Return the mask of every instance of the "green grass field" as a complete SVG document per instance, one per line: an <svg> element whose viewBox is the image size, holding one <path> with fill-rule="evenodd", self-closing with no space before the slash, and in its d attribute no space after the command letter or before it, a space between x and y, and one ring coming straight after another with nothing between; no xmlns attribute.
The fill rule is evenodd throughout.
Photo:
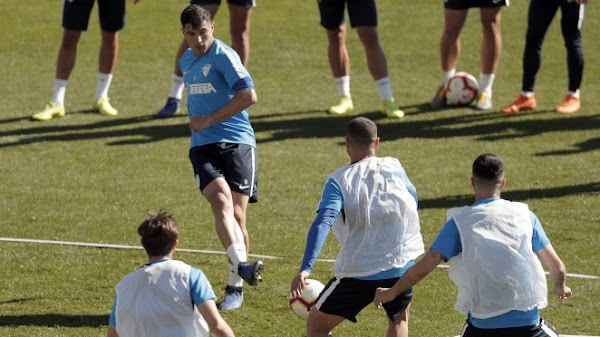
<svg viewBox="0 0 600 337"><path fill-rule="evenodd" d="M316 1L260 0L253 17L250 69L260 101L250 111L258 141L260 164L260 202L250 206L248 218L253 254L273 255L281 258L265 261L264 284L246 291L244 308L223 314L238 336L304 336L304 322L289 311L287 299L290 283L300 264L306 236L326 175L348 161L343 144L343 127L352 116L364 115L378 122L382 143L378 154L399 157L419 192L421 224L426 246L431 243L445 220L445 209L471 203L470 164L483 151L501 154L508 166L505 198L528 203L541 221L570 273L600 275L599 242L600 210L600 47L594 34L600 30L599 9L594 1L588 6L583 30L586 64L582 89L583 109L572 116L559 116L552 112L563 96L567 80L565 54L557 16L544 43L544 58L535 89L539 107L534 113L508 117L496 112L519 92L527 1L516 1L503 12L504 49L494 88L494 111L480 112L467 108L432 111L427 105L439 81L438 45L442 24L442 0L405 1L379 0L380 35L387 57L396 100L407 115L402 121L385 119L378 112L378 95L365 65L364 50L353 31L349 36L349 50L352 63L352 92L356 108L352 115L335 117L324 112L337 98L327 62L325 33L319 25ZM62 1L3 0L0 15L1 46L0 119L0 237L138 245L137 228L147 210L164 208L174 213L182 229L180 248L222 250L214 230L209 207L195 188L187 153L189 132L185 115L163 121L153 118L169 91L174 53L181 39L178 18L187 1L145 0L135 7L128 1L127 26L121 35L121 51L109 97L120 112L116 119L89 112L95 89L100 34L96 9L79 45L77 64L71 77L66 98L67 117L47 122L31 122L29 116L43 108L50 96L61 33ZM0 242L0 336L104 336L117 282L146 261L143 251ZM411 336L442 337L458 335L464 318L452 309L456 291L445 270L440 268L416 287L410 320ZM563 304L552 297L542 315L565 334L600 335L600 280L569 278L575 296ZM478 75L481 31L477 11L472 11L463 33L460 69ZM344 323L334 331L337 336L383 336L387 324L383 313L370 306L359 315L359 324ZM226 282L225 256L179 252L176 257L204 269L219 295ZM216 36L229 43L227 6L216 17ZM324 282L332 276L332 263L319 262L311 276ZM337 244L331 236L319 257L335 259Z"/></svg>

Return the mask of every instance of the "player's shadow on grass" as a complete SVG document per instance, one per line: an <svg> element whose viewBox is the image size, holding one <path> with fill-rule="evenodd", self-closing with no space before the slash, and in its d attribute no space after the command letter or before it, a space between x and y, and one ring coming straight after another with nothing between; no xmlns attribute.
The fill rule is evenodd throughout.
<svg viewBox="0 0 600 337"><path fill-rule="evenodd" d="M515 201L525 201L533 199L550 198L557 198L571 195L582 194L600 194L600 181L597 182L575 185L525 190L516 190L503 192L501 196L505 199ZM419 199L419 208L423 209L427 208L434 209L440 208L445 209L473 204L475 201L473 195L456 195L430 199Z"/></svg>
<svg viewBox="0 0 600 337"><path fill-rule="evenodd" d="M54 314L33 314L31 315L17 315L13 316L5 315L0 315L0 327L34 326L45 327L53 327L57 326L62 327L90 327L97 328L108 325L108 321L109 317L106 315L76 315Z"/></svg>

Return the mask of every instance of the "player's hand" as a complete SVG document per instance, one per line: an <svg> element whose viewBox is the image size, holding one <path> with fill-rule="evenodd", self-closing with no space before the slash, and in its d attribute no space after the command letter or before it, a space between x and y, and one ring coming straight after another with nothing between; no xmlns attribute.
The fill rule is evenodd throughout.
<svg viewBox="0 0 600 337"><path fill-rule="evenodd" d="M572 296L572 292L570 288L568 286L565 286L561 287L554 287L553 292L554 294L558 296L559 301L561 301L561 302Z"/></svg>
<svg viewBox="0 0 600 337"><path fill-rule="evenodd" d="M306 283L306 281L310 275L310 273L306 271L301 271L296 275L292 281L291 286L291 294L292 298L300 297L302 294L303 289Z"/></svg>
<svg viewBox="0 0 600 337"><path fill-rule="evenodd" d="M392 289L388 288L377 288L375 292L375 297L374 295L373 303L377 308L381 308L383 304L391 301L396 297Z"/></svg>
<svg viewBox="0 0 600 337"><path fill-rule="evenodd" d="M200 115L198 116L191 117L189 124L191 129L195 132L199 132L204 129L208 128L210 125L210 121L208 117Z"/></svg>

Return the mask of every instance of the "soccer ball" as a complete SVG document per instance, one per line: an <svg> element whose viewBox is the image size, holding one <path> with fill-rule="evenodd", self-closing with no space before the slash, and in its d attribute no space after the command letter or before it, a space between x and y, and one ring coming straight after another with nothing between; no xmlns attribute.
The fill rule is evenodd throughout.
<svg viewBox="0 0 600 337"><path fill-rule="evenodd" d="M323 284L317 280L311 279L307 279L301 297L294 298L293 299L291 293L289 297L290 308L296 315L305 319L308 318L309 312L311 308L316 302L319 295L324 288Z"/></svg>
<svg viewBox="0 0 600 337"><path fill-rule="evenodd" d="M478 91L478 82L474 76L466 72L458 72L447 81L446 86L446 105L468 105L475 99Z"/></svg>

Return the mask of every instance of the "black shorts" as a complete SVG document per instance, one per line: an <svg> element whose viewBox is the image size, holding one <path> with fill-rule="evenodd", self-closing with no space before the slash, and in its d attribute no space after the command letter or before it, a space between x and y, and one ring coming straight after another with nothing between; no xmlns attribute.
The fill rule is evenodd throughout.
<svg viewBox="0 0 600 337"><path fill-rule="evenodd" d="M315 306L318 310L325 313L343 317L353 322L357 322L356 315L363 309L373 302L375 291L378 287L389 288L393 286L399 278L395 278L379 280L362 280L354 278L333 278L328 283L317 299ZM393 321L397 320L404 312L412 300L412 288L410 288L391 301L382 305L385 310L388 317Z"/></svg>
<svg viewBox="0 0 600 337"><path fill-rule="evenodd" d="M363 26L377 26L377 13L375 0L320 0L318 3L320 15L320 25L329 30L338 29L340 25L344 22L344 13L346 4L347 4L350 23L352 28Z"/></svg>
<svg viewBox="0 0 600 337"><path fill-rule="evenodd" d="M467 321L460 336L465 337L504 337L508 336L513 337L555 337L560 336L554 326L542 319L538 325L518 327L509 328L487 329L482 329L474 327Z"/></svg>
<svg viewBox="0 0 600 337"><path fill-rule="evenodd" d="M68 1L64 1L62 21L62 27L69 30L82 31L87 31L90 16L95 0L76 0ZM102 30L114 32L122 29L125 25L125 4L126 0L97 0L98 4L99 19Z"/></svg>
<svg viewBox="0 0 600 337"><path fill-rule="evenodd" d="M255 7L256 5L256 0L227 0L227 3L233 5L247 7ZM201 5L220 5L222 1L220 0L190 0L191 5L192 4Z"/></svg>
<svg viewBox="0 0 600 337"><path fill-rule="evenodd" d="M470 8L494 8L499 7L508 6L510 0L444 0L444 9L462 10L466 10Z"/></svg>
<svg viewBox="0 0 600 337"><path fill-rule="evenodd" d="M195 147L190 149L189 157L192 164L196 182L201 192L211 181L222 176L228 183L232 191L250 196L249 202L253 203L258 201L258 161L255 148L249 145L244 144L224 143L216 143Z"/></svg>

